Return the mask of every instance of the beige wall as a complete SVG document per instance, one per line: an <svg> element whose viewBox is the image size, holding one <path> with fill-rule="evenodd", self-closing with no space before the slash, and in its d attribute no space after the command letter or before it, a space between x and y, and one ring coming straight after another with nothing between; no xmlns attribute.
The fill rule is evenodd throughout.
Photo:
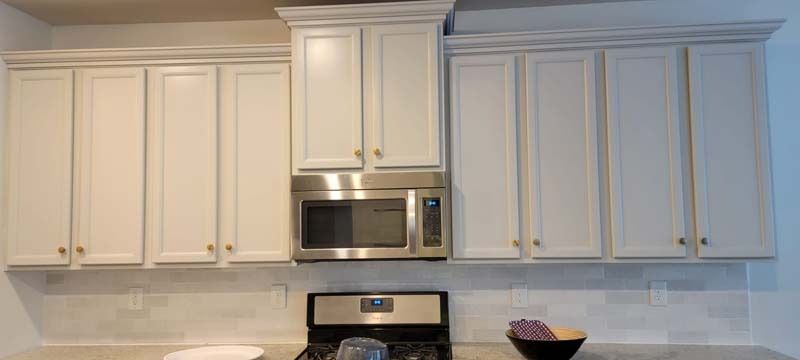
<svg viewBox="0 0 800 360"><path fill-rule="evenodd" d="M256 20L250 21L170 23L103 25L64 26L56 26L52 28L52 45L54 49L142 47L175 46L224 45L275 43L286 43L290 41L289 29L282 20Z"/></svg>
<svg viewBox="0 0 800 360"><path fill-rule="evenodd" d="M44 286L44 273L11 274L0 272L0 358L40 345ZM0 2L0 49L7 50L47 49L50 44L50 26ZM0 59L0 140L0 150L5 142L5 125L8 72L4 63ZM5 227L0 225L0 266L5 258ZM2 202L5 202L4 192ZM4 173L5 168L0 166Z"/></svg>

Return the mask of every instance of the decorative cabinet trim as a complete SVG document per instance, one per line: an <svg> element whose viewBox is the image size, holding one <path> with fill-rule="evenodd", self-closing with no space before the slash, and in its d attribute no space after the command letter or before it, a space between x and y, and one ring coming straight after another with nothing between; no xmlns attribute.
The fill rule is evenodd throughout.
<svg viewBox="0 0 800 360"><path fill-rule="evenodd" d="M746 21L696 25L671 25L565 30L484 34L456 35L445 36L445 52L449 54L458 54L512 52L622 47L627 46L646 46L680 44L693 44L723 42L765 41L784 24L785 19Z"/></svg>
<svg viewBox="0 0 800 360"><path fill-rule="evenodd" d="M455 0L426 0L428 1L374 3L358 4L289 7L280 7L275 9L279 16L291 27L336 25L340 26L349 25L363 25L397 23L418 22L443 22L453 7Z"/></svg>
<svg viewBox="0 0 800 360"><path fill-rule="evenodd" d="M254 45L174 47L132 48L106 49L83 49L1 52L0 55L10 69L48 68L110 66L182 65L195 64L215 64L251 62L290 62L291 44L260 44Z"/></svg>

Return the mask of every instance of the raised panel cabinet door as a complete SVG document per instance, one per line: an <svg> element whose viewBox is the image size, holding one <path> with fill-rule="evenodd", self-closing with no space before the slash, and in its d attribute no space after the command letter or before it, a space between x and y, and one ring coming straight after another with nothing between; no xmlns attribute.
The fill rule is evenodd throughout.
<svg viewBox="0 0 800 360"><path fill-rule="evenodd" d="M27 70L10 72L8 171L7 265L65 265L70 264L72 189L73 105L73 70Z"/></svg>
<svg viewBox="0 0 800 360"><path fill-rule="evenodd" d="M109 68L105 69L89 69L79 71L76 132L78 184L79 192L76 219L78 245L83 250L77 254L80 263L87 265L116 264L143 264L145 200L145 70L141 68Z"/></svg>
<svg viewBox="0 0 800 360"><path fill-rule="evenodd" d="M547 53L530 53L526 55L528 109L528 167L530 183L532 257L537 258L598 258L602 256L602 231L600 227L596 98L596 53L592 51L567 51Z"/></svg>
<svg viewBox="0 0 800 360"><path fill-rule="evenodd" d="M288 64L225 65L221 69L221 122L220 131L221 177L221 237L227 262L265 262L290 260L290 181L291 175L290 152L290 96L289 92L290 70Z"/></svg>
<svg viewBox="0 0 800 360"><path fill-rule="evenodd" d="M450 60L452 123L452 193L453 215L453 256L457 259L520 259L519 237L520 233L518 188L517 141L518 116L517 111L517 72L516 56L512 55L456 56Z"/></svg>
<svg viewBox="0 0 800 360"><path fill-rule="evenodd" d="M611 232L614 258L640 257L653 258L686 256L682 168L677 60L677 49L673 47L606 50L606 78L607 94L610 197L611 205Z"/></svg>
<svg viewBox="0 0 800 360"><path fill-rule="evenodd" d="M149 70L148 165L148 212L147 224L151 247L151 258L154 263L192 263L215 262L217 258L217 129L217 68L213 66L155 67Z"/></svg>
<svg viewBox="0 0 800 360"><path fill-rule="evenodd" d="M407 167L434 167L440 165L440 82L439 70L440 62L439 25L433 24L377 25L371 28L372 36L373 85L372 144L369 156L376 168Z"/></svg>
<svg viewBox="0 0 800 360"><path fill-rule="evenodd" d="M765 80L764 48L762 43L731 44L694 46L689 48L692 140L697 221L698 255L703 258L756 258L775 256L772 188Z"/></svg>
<svg viewBox="0 0 800 360"><path fill-rule="evenodd" d="M362 169L364 154L362 147L362 58L361 29L357 27L339 27L341 28L293 29L292 103L293 165L295 170Z"/></svg>

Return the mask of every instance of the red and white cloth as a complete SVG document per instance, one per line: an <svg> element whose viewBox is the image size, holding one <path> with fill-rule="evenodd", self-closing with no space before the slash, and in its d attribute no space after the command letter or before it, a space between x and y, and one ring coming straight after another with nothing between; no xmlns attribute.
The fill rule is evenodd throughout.
<svg viewBox="0 0 800 360"><path fill-rule="evenodd" d="M537 320L528 320L522 319L515 321L510 321L509 324L516 336L522 339L529 340L543 340L554 341L558 340L551 330L541 321Z"/></svg>

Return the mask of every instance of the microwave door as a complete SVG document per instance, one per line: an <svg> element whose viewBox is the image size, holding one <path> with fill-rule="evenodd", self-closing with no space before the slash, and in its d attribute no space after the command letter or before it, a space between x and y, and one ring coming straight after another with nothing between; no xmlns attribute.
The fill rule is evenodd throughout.
<svg viewBox="0 0 800 360"><path fill-rule="evenodd" d="M295 259L309 260L407 258L415 256L416 244L416 226L415 222L416 202L416 193L407 190L399 191L386 190L382 191L340 191L310 192L297 195L295 201L300 218L294 241Z"/></svg>

